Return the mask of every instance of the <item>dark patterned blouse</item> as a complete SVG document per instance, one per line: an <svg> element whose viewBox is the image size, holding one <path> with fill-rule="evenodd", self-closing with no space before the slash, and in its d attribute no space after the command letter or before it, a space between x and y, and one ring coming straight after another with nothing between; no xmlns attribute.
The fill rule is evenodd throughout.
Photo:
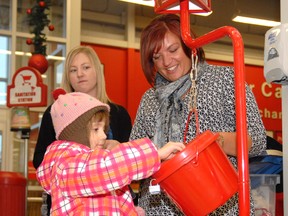
<svg viewBox="0 0 288 216"><path fill-rule="evenodd" d="M236 126L235 97L234 74L233 67L219 66L211 65L204 63L198 65L197 93L197 103L200 129L200 133L210 129L213 132L236 132ZM136 139L144 137L148 137L152 139L155 134L156 122L155 118L159 105L154 88L151 88L145 92L142 98L138 109L136 118L130 136L130 140ZM249 156L259 155L262 151L266 149L266 134L256 101L252 92L246 83L246 101L247 123L248 133L252 139L252 147L249 153ZM139 205L146 210L146 215L153 215L157 216L164 215L183 215L180 211L162 191L160 195L151 195L148 190L149 184L151 179L145 179L141 185L141 195L139 199ZM238 200L238 192L223 205L209 215L239 215ZM186 94L183 98L183 106L181 109L180 119L178 121L181 131L184 131L189 112L190 94ZM186 136L188 142L194 138L196 134L195 118L192 118ZM237 169L237 158L229 156L231 162ZM251 211L250 215L254 215L254 207L252 198L250 207ZM180 133L177 141L183 142L183 133ZM170 82L163 80L164 84ZM193 197L193 190L191 194Z"/></svg>

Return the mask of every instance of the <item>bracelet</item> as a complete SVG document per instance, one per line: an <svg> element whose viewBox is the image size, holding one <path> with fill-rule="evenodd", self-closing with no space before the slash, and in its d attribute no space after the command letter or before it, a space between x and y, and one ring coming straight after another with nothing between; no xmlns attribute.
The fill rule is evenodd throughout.
<svg viewBox="0 0 288 216"><path fill-rule="evenodd" d="M219 134L219 137L217 139L218 144L223 148L224 146L224 139L223 135Z"/></svg>

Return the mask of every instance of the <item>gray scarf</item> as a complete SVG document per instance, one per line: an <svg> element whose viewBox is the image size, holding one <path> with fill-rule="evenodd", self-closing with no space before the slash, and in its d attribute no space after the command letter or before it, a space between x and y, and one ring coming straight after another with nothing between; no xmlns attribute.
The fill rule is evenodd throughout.
<svg viewBox="0 0 288 216"><path fill-rule="evenodd" d="M181 97L189 90L191 86L190 73L173 82L168 81L157 72L155 83L155 93L160 105L156 113L156 121L155 134L153 138L153 141L159 148L164 146L168 141L181 141L183 131L181 131L181 126L183 123L183 104L184 102Z"/></svg>

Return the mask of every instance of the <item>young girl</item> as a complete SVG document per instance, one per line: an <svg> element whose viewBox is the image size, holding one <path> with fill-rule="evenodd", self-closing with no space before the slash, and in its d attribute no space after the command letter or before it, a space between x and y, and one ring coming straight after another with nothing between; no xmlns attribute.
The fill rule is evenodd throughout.
<svg viewBox="0 0 288 216"><path fill-rule="evenodd" d="M158 150L152 142L146 138L136 140L118 145L114 142L106 143L106 134L109 123L109 106L86 94L77 92L60 95L51 108L51 115L56 135L57 141L53 142L47 149L43 161L37 170L37 177L44 190L52 196L52 201L51 215L137 215L128 186L132 180L138 180L149 177L157 171L160 167L160 161L167 158L171 158L176 152L184 149L184 143L170 142Z"/></svg>

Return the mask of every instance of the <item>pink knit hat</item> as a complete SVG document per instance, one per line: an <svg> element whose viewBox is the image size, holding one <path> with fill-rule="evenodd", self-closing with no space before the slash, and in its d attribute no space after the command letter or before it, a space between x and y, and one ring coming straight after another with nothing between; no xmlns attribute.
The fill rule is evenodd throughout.
<svg viewBox="0 0 288 216"><path fill-rule="evenodd" d="M87 135L87 126L88 122L97 111L103 110L109 113L110 109L108 105L103 103L87 94L78 92L69 93L65 94L65 91L60 93L59 88L53 92L54 98L57 98L53 104L51 108L51 115L56 135L56 139L63 140L68 140L73 141L89 146L89 141ZM56 91L58 91L60 95L55 94Z"/></svg>

